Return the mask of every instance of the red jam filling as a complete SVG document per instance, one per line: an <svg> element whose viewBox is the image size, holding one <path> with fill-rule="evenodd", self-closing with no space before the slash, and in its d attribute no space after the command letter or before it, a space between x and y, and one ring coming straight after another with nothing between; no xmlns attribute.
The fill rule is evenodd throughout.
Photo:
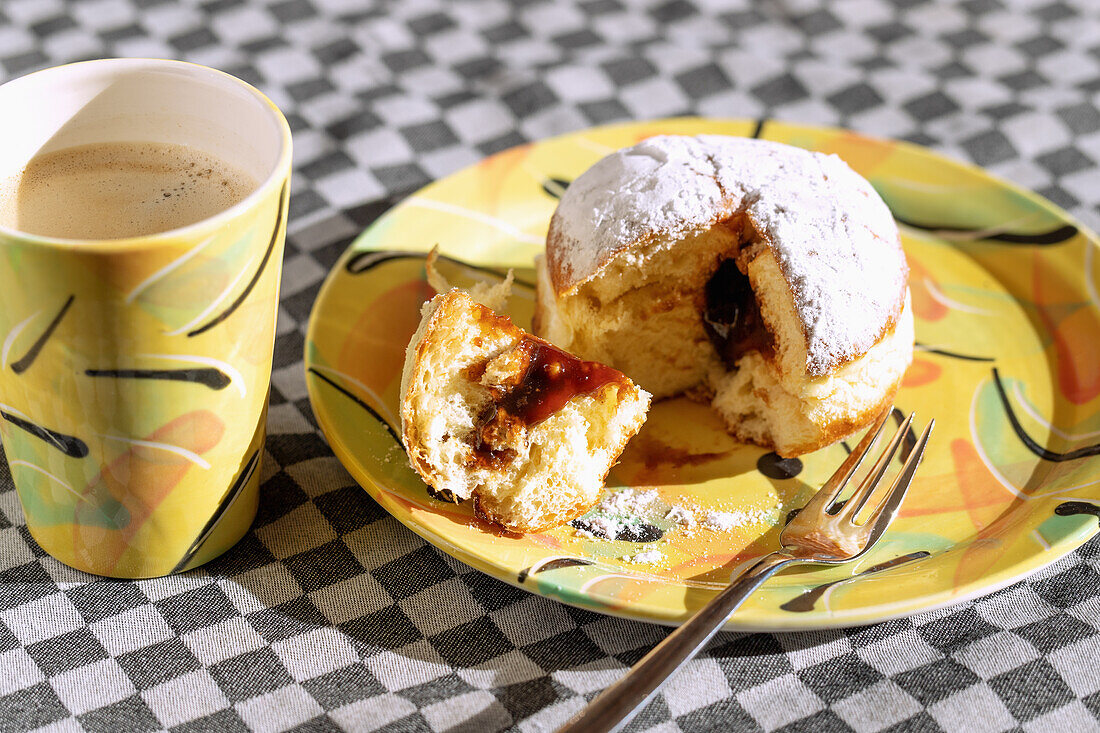
<svg viewBox="0 0 1100 733"><path fill-rule="evenodd" d="M474 457L486 465L498 465L512 457L513 436L521 429L538 423L564 407L573 396L590 394L611 383L627 384L626 376L616 370L595 362L581 360L541 340L527 336L514 348L525 356L526 367L512 384L491 387L493 401L479 414L475 431ZM484 372L484 366L480 365L477 371Z"/></svg>
<svg viewBox="0 0 1100 733"><path fill-rule="evenodd" d="M763 321L748 277L741 272L734 260L729 259L722 262L705 287L704 328L712 344L728 368L733 369L737 361L748 352L755 351L770 354L773 348L772 338Z"/></svg>

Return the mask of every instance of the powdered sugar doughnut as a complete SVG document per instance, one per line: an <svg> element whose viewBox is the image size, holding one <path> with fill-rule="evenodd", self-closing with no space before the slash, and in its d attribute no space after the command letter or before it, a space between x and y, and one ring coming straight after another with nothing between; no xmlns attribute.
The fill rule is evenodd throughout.
<svg viewBox="0 0 1100 733"><path fill-rule="evenodd" d="M599 161L568 187L550 223L545 259L540 260L535 332L571 351L622 370L657 397L686 393L711 400L734 436L776 449L782 455L797 455L838 440L866 424L891 400L912 357L912 318L908 305L908 269L893 216L869 183L838 158L768 141L718 136L660 136L616 152Z"/></svg>

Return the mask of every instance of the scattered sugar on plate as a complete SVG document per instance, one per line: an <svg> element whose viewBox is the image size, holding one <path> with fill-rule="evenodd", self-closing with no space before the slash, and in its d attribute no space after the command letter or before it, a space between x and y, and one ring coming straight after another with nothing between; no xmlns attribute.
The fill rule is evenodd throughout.
<svg viewBox="0 0 1100 733"><path fill-rule="evenodd" d="M694 511L678 505L672 505L665 515L665 518L680 526L685 536L693 536L698 523Z"/></svg>
<svg viewBox="0 0 1100 733"><path fill-rule="evenodd" d="M674 505L667 510L665 518L679 525L686 536L692 536L697 527L716 532L728 531L734 528L757 524L770 520L775 512L774 508L755 508L732 511L702 510L694 511L684 506Z"/></svg>
<svg viewBox="0 0 1100 733"><path fill-rule="evenodd" d="M570 523L578 536L596 539L611 540L621 540L645 542L648 534L655 532L660 536L660 531L649 525L650 520L665 514L667 507L656 490L624 489L605 496L595 509L596 514L591 513Z"/></svg>
<svg viewBox="0 0 1100 733"><path fill-rule="evenodd" d="M633 555L625 555L620 558L622 561L634 564L654 564L662 561L666 558L663 552L653 548L651 548L637 553Z"/></svg>
<svg viewBox="0 0 1100 733"><path fill-rule="evenodd" d="M707 529L714 531L726 531L734 528L762 522L770 518L772 511L756 508L747 510L740 510L731 512L723 511L707 511L702 521L702 525Z"/></svg>
<svg viewBox="0 0 1100 733"><path fill-rule="evenodd" d="M695 514L690 510L678 505L672 505L664 517L687 528L693 527L697 524Z"/></svg>
<svg viewBox="0 0 1100 733"><path fill-rule="evenodd" d="M660 497L656 489L650 489L645 491L634 489L626 489L604 496L599 505L598 510L611 514L634 516L641 518L643 514L652 510L656 504L660 502Z"/></svg>
<svg viewBox="0 0 1100 733"><path fill-rule="evenodd" d="M700 530L718 533L771 521L782 505L743 508L731 511L711 510L689 505L672 504L662 499L657 489L640 489L627 488L605 495L593 512L570 523L576 536L603 541L625 541L646 543L661 539L661 530L652 523L662 520L672 525L665 533L675 530L685 537L692 537ZM653 564L665 561L666 557L663 551L652 546L618 557L621 562L633 564Z"/></svg>
<svg viewBox="0 0 1100 733"><path fill-rule="evenodd" d="M575 533L581 536L598 539L617 536L623 527L623 522L616 518L597 516L583 519L583 524L573 524Z"/></svg>

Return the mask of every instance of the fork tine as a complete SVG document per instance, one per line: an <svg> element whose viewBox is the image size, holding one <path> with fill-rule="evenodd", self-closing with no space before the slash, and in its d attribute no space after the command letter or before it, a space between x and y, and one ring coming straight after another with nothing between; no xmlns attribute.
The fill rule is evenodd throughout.
<svg viewBox="0 0 1100 733"><path fill-rule="evenodd" d="M850 518L853 522L858 514L863 508L881 481L903 440L914 417L914 413L911 413L899 427L891 440L870 471L839 514Z"/></svg>
<svg viewBox="0 0 1100 733"><path fill-rule="evenodd" d="M877 441L887 420L892 413L892 406L888 406L881 412L855 449L847 456L845 460L806 505L803 510L817 511L822 514L833 504L863 460Z"/></svg>
<svg viewBox="0 0 1100 733"><path fill-rule="evenodd" d="M875 509L867 520L866 525L871 527L867 545L869 547L875 543L892 521L894 515L903 501L921 460L936 420L932 419L919 438L910 453L901 471L894 481L887 498Z"/></svg>

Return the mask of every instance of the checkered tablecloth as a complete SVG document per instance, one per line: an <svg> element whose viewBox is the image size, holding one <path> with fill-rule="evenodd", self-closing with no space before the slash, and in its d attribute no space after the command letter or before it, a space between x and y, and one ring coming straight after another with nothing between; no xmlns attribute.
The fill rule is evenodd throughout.
<svg viewBox="0 0 1100 733"><path fill-rule="evenodd" d="M686 114L772 118L833 125L917 142L982 165L1055 201L1095 228L1100 221L1100 5L1093 0L699 0L584 0L573 2L286 0L0 0L0 81L59 63L104 56L173 57L218 67L259 86L286 112L295 134L295 169L260 513L250 534L222 559L187 575L135 582L95 579L46 557L28 534L6 467L0 474L0 730L257 730L532 731L553 729L644 654L668 630L570 608L499 583L430 547L382 511L339 465L317 429L307 400L301 358L307 317L323 277L352 238L389 206L420 185L517 143L605 122ZM975 602L871 627L818 633L722 635L676 676L630 729L636 731L775 730L1072 731L1100 729L1100 543L1093 541L1036 576Z"/></svg>

